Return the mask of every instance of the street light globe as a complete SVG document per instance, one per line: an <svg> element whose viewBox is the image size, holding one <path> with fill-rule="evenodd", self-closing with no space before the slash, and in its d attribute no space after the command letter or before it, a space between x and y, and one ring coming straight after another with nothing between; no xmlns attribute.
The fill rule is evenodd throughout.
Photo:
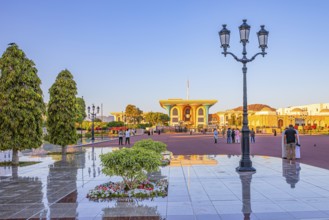
<svg viewBox="0 0 329 220"><path fill-rule="evenodd" d="M248 21L245 19L244 18L243 22L242 26L241 24L239 28L240 34L240 42L244 43L248 43L249 35L250 31L250 27L246 22Z"/></svg>
<svg viewBox="0 0 329 220"><path fill-rule="evenodd" d="M221 46L224 50L224 53L229 47L230 35L230 31L227 29L226 28L227 25L225 24L222 25L223 27L221 31L219 31L219 35L221 44Z"/></svg>
<svg viewBox="0 0 329 220"><path fill-rule="evenodd" d="M268 36L269 32L264 29L265 25L261 25L260 27L261 27L260 31L257 34L259 43L259 47L262 49L263 53L267 47L268 40Z"/></svg>

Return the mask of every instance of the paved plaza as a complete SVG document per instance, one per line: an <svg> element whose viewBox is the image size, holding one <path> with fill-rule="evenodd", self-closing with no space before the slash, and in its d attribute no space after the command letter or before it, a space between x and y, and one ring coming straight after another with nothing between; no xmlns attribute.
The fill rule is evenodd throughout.
<svg viewBox="0 0 329 220"><path fill-rule="evenodd" d="M223 138L218 145L214 144L211 135L188 135L184 134L174 135L161 134L150 136L145 135L132 137L132 142L148 137L166 142L169 150L174 151L174 157L171 166L161 168L161 176L166 176L169 181L168 197L143 200L133 200L91 201L86 197L87 193L97 185L107 182L110 178L102 174L99 157L103 153L110 152L117 147L117 140L109 141L81 147L81 153L69 155L66 162L61 161L59 156L32 155L27 152L20 160L40 161L40 163L26 167L21 167L14 171L9 167L1 167L0 178L0 219L153 219L180 220L191 219L195 220L204 219L208 220L217 219L223 220L230 219L253 219L262 220L329 219L329 171L327 165L328 161L323 158L329 153L328 142L328 136L302 136L302 159L293 164L281 159L281 138L272 136L258 136L255 144L251 145L253 166L258 170L254 173L237 173L234 168L238 166L240 158L240 144L226 144ZM112 177L111 180L120 180L120 177Z"/></svg>

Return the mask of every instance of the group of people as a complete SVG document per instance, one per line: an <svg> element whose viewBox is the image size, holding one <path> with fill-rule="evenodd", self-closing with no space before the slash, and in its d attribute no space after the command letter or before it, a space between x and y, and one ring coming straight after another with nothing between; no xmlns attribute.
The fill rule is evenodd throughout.
<svg viewBox="0 0 329 220"><path fill-rule="evenodd" d="M294 129L293 125L289 125L289 127L284 130L282 134L282 158L289 160L295 161L296 158L300 158L300 140L298 130Z"/></svg>
<svg viewBox="0 0 329 220"><path fill-rule="evenodd" d="M240 143L240 131L237 127L237 129L232 128L234 129L228 128L227 132L226 133L227 142L228 144L235 143Z"/></svg>
<svg viewBox="0 0 329 220"><path fill-rule="evenodd" d="M222 131L223 138L225 138L225 133L226 135L227 144L236 143L240 143L240 132L239 128L234 129L228 128L229 129L225 132L224 128ZM255 143L255 132L253 128L250 131L250 141L251 143ZM215 130L214 128L214 135L215 143L217 143L219 133L216 128Z"/></svg>
<svg viewBox="0 0 329 220"><path fill-rule="evenodd" d="M147 133L149 136L154 134L154 132L158 134L159 136L161 132L160 129L159 129L155 131L152 129L151 129L147 131Z"/></svg>
<svg viewBox="0 0 329 220"><path fill-rule="evenodd" d="M131 133L130 129L128 129L125 131L124 131L121 129L118 134L119 140L119 145L123 145L123 137L125 137L125 145L128 145L126 144L130 145L130 137Z"/></svg>
<svg viewBox="0 0 329 220"><path fill-rule="evenodd" d="M227 143L229 144L234 143L240 143L240 131L237 127L237 129L233 129L229 128L228 129L226 132ZM215 145L218 141L218 139L219 133L217 129L214 129L214 135ZM225 137L225 131L223 128L222 133L224 139Z"/></svg>

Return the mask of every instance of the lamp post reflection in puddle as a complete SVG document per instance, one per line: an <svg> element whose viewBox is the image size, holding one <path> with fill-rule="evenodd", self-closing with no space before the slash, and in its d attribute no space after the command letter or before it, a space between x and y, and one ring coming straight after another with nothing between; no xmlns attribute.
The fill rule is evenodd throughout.
<svg viewBox="0 0 329 220"><path fill-rule="evenodd" d="M90 160L92 160L92 162L91 166L88 167L88 172L90 178L91 176L91 171L92 173L92 177L96 178L96 166L95 162L96 160L96 156L97 156L94 149L94 146L92 146L92 149L90 153L89 151L88 158ZM99 176L101 172L100 167L97 167L97 175Z"/></svg>
<svg viewBox="0 0 329 220"><path fill-rule="evenodd" d="M93 175L91 176L96 177L95 161L95 155L96 157L94 150L94 146L92 146L91 158L92 162L92 165ZM89 178L91 174L91 167L88 168Z"/></svg>
<svg viewBox="0 0 329 220"><path fill-rule="evenodd" d="M252 177L252 175L256 173L254 172L236 172L239 174L242 186L242 203L243 201L242 211L244 215L244 220L250 220L250 214L252 213L251 206L251 194L250 189Z"/></svg>

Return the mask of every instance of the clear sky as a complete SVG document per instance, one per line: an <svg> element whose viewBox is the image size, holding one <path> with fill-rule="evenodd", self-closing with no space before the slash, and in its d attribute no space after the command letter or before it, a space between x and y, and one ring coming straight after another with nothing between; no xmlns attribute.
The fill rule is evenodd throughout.
<svg viewBox="0 0 329 220"><path fill-rule="evenodd" d="M217 99L218 103L211 108L210 112L214 112L234 108L242 105L242 64L237 62L231 57L223 57L218 32L225 23L231 32L230 51L241 57L242 46L239 42L238 26L246 19L251 27L250 42L247 47L248 58L259 51L256 33L262 23L269 32L268 53L264 58L260 56L248 65L248 104L267 104L274 108L328 102L329 62L329 0L255 0L251 1L231 0L108 0L101 1L65 0L42 0L0 0L0 54L4 52L10 42L15 42L26 53L27 57L35 62L42 85L45 102L49 100L48 90L61 70L68 69L74 76L78 89L78 96L83 96L87 105L103 103L104 116L113 111L123 111L128 104L135 105L144 111L157 111L166 112L159 106L159 100L171 98L186 98L186 85L188 79L190 86L190 99Z"/></svg>

